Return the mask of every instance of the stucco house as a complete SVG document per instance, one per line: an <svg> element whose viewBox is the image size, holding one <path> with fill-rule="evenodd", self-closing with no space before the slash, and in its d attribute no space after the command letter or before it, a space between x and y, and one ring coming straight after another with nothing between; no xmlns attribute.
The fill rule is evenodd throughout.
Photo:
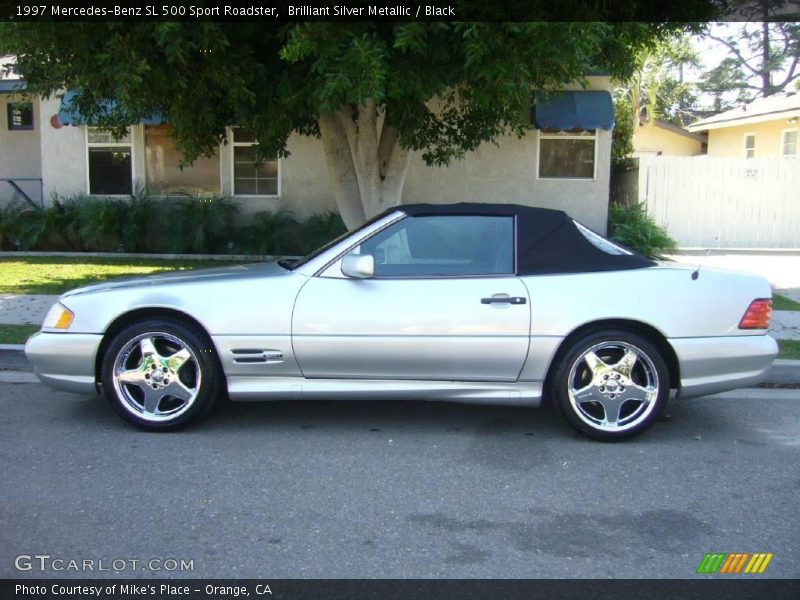
<svg viewBox="0 0 800 600"><path fill-rule="evenodd" d="M708 132L708 156L713 157L742 158L798 158L798 138L800 130L800 92L787 92L758 99L733 109L699 121L689 126L690 132Z"/></svg>
<svg viewBox="0 0 800 600"><path fill-rule="evenodd" d="M117 139L87 123L69 107L69 91L62 100L56 97L41 99L24 95L24 81L7 68L0 79L0 110L5 117L0 124L0 200L23 191L35 202L48 202L53 194L129 195L139 185L168 193L187 192L231 195L241 205L243 213L288 207L298 218L335 207L320 140L295 134L288 140L289 158L254 165L253 138L246 130L232 129L214 157L198 159L193 165L180 170L180 156L170 139L170 125L158 119L132 124L126 137ZM589 90L575 85L536 103L531 110L532 128L524 137L506 136L496 144L487 144L446 168L426 166L418 153L411 156L402 202L508 202L563 209L601 233L606 231L609 185L611 132L614 120L609 76L589 76ZM10 57L0 57L0 64L14 62Z"/></svg>
<svg viewBox="0 0 800 600"><path fill-rule="evenodd" d="M670 122L657 119L642 119L632 138L635 157L650 156L698 156L706 153L707 138L705 134L693 133L681 127Z"/></svg>

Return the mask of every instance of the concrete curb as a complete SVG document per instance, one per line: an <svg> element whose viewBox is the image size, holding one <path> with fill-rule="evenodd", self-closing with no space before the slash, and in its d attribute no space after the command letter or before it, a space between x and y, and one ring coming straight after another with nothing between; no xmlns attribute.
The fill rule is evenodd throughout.
<svg viewBox="0 0 800 600"><path fill-rule="evenodd" d="M734 400L745 399L797 399L800 394L800 390L794 389L768 388L761 388L752 387L738 389L713 395L706 396L699 398L700 401L711 398L716 399L730 399ZM695 397L687 400L681 400L678 402L691 402L695 400Z"/></svg>
<svg viewBox="0 0 800 600"><path fill-rule="evenodd" d="M25 344L0 344L0 350L19 351L24 351ZM800 361L796 361L799 362L800 364Z"/></svg>
<svg viewBox="0 0 800 600"><path fill-rule="evenodd" d="M12 383L19 384L40 383L39 379L32 373L23 371L0 371L0 383Z"/></svg>
<svg viewBox="0 0 800 600"><path fill-rule="evenodd" d="M800 368L800 360L782 359L775 359L772 366L779 367L791 367Z"/></svg>

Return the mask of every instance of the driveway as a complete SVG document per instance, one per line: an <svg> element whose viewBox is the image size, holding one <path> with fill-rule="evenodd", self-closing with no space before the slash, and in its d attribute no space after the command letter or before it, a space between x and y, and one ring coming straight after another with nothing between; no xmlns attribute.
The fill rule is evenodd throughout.
<svg viewBox="0 0 800 600"><path fill-rule="evenodd" d="M305 578L452 577L649 577L692 578L705 552L774 552L767 577L800 577L800 476L800 417L797 390L745 390L725 396L679 402L648 434L624 444L601 444L578 436L549 410L407 402L290 402L230 405L191 430L172 434L142 433L123 424L100 399L54 392L37 383L0 385L0 491L0 577L160 576ZM107 573L17 572L14 557L37 552L66 559L181 559L193 561L193 571L170 573L134 570Z"/></svg>

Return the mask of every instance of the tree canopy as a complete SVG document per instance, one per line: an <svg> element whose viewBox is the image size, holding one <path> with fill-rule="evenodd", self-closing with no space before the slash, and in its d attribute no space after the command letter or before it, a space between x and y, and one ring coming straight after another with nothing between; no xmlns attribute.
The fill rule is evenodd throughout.
<svg viewBox="0 0 800 600"><path fill-rule="evenodd" d="M800 24L797 20L798 14L790 15L793 3L788 0L736 0L733 4L740 16L746 18L746 22L727 24L727 32L717 34L710 32L706 36L726 50L729 56L705 73L699 89L714 96L717 110L726 109L721 94L732 91L738 92L736 102L749 101L756 97L768 96L790 88L793 83L800 80Z"/></svg>
<svg viewBox="0 0 800 600"><path fill-rule="evenodd" d="M684 24L613 22L396 22L333 23L133 22L51 23L6 23L3 42L18 56L17 67L33 93L47 95L67 89L78 92L74 102L79 110L103 126L116 130L158 112L172 125L175 142L187 161L216 152L229 126L241 126L255 132L262 157L286 156L288 136L297 133L321 136L337 204L349 227L389 206L399 203L410 151L419 151L427 164L443 165L508 132L522 135L528 128L533 91L552 90L594 74L607 74L623 80L632 76L638 54L675 30L696 30L700 27ZM697 1L706 12L712 3ZM117 101L108 111L107 99Z"/></svg>

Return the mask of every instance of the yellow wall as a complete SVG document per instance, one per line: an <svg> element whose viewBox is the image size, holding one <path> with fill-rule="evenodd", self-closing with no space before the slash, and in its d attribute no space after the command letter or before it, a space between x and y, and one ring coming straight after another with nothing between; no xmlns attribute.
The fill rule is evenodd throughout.
<svg viewBox="0 0 800 600"><path fill-rule="evenodd" d="M664 155L693 156L702 154L702 143L695 139L648 124L642 124L632 138L635 152L640 153L660 153Z"/></svg>
<svg viewBox="0 0 800 600"><path fill-rule="evenodd" d="M781 156L781 134L783 130L788 129L798 130L798 123L791 124L785 119L716 129L708 131L708 155L717 157L744 158L744 135L750 133L755 134L755 149L754 158L773 158Z"/></svg>

